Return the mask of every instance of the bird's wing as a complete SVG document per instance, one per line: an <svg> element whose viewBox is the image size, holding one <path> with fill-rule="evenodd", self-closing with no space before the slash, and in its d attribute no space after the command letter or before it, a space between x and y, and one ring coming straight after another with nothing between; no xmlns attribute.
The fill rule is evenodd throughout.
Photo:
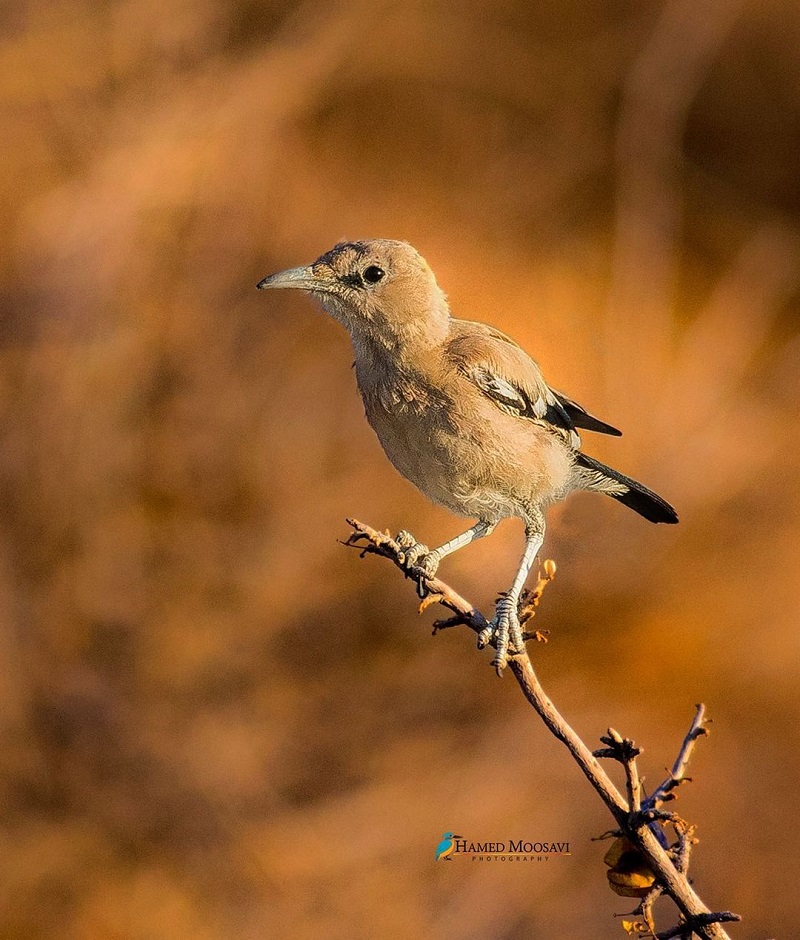
<svg viewBox="0 0 800 940"><path fill-rule="evenodd" d="M487 325L453 319L451 323L451 335L447 350L448 356L462 374L472 381L482 392L506 412L541 424L559 435L574 449L580 448L580 438L576 430L576 422L563 402L547 385L536 363L512 340L501 332Z"/></svg>
<svg viewBox="0 0 800 940"><path fill-rule="evenodd" d="M553 390L554 395L561 403L575 426L579 428L609 435L618 436L623 435L620 430L589 413L586 409L557 390Z"/></svg>

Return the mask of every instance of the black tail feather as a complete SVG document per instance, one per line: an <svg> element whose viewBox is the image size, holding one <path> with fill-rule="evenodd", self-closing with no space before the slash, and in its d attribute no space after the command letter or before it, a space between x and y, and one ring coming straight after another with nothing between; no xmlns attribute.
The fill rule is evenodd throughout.
<svg viewBox="0 0 800 940"><path fill-rule="evenodd" d="M609 467L589 456L579 452L576 456L576 463L587 470L600 475L598 485L590 488L605 492L653 523L664 523L673 524L678 522L678 517L674 508L664 499L637 481ZM615 492L602 486L603 477L607 482L620 484L627 488L623 491Z"/></svg>

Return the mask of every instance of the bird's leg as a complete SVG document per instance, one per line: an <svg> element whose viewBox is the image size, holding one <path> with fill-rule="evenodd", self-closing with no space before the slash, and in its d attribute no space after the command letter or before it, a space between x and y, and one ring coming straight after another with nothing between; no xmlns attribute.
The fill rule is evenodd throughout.
<svg viewBox="0 0 800 940"><path fill-rule="evenodd" d="M403 549L405 569L409 570L415 567L422 569L426 577L431 578L435 575L441 560L445 557L492 532L496 524L483 521L479 521L470 529L433 550L429 550L425 545L418 543L410 533L404 530L399 533L396 540ZM424 589L420 583L420 593Z"/></svg>
<svg viewBox="0 0 800 940"><path fill-rule="evenodd" d="M495 616L490 625L479 635L478 644L481 649L494 639L496 648L496 654L492 662L500 676L506 665L510 649L512 654L524 651L524 644L518 611L519 599L532 565L543 542L544 532L544 523L541 518L526 524L526 546L520 566L510 590L497 601Z"/></svg>
<svg viewBox="0 0 800 940"><path fill-rule="evenodd" d="M454 538L428 553L426 557L419 562L425 569L430 578L434 575L440 562L443 558L468 545L474 541L489 535L494 529L496 524L483 521L479 521L465 532Z"/></svg>

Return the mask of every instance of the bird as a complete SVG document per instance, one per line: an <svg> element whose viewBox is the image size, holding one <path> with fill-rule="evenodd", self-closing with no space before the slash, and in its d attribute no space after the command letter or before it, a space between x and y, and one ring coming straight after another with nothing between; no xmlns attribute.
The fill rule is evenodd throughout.
<svg viewBox="0 0 800 940"><path fill-rule="evenodd" d="M447 832L443 834L442 839L438 845L436 851L436 860L450 859L454 850L454 840L463 838L451 832Z"/></svg>
<svg viewBox="0 0 800 940"><path fill-rule="evenodd" d="M525 650L518 609L525 582L544 541L546 508L576 491L602 492L654 523L677 523L677 512L665 499L635 480L581 451L581 430L619 437L621 432L547 384L537 363L512 339L491 325L452 317L446 296L423 256L407 242L389 239L367 239L339 243L308 265L287 269L260 280L258 289L294 289L306 292L351 334L356 380L368 420L393 466L432 501L476 522L464 532L432 550L405 531L401 532L406 570L419 572L420 593L424 578L434 577L442 558L490 534L502 519L521 518L525 528L525 548L511 587L500 595L490 624L479 635L479 646L494 646L493 666L501 676L509 658Z"/></svg>

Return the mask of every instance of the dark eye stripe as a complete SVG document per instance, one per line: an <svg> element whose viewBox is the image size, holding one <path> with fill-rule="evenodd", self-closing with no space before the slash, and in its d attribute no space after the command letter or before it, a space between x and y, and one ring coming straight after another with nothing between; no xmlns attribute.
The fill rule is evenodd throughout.
<svg viewBox="0 0 800 940"><path fill-rule="evenodd" d="M346 286L352 288L363 288L364 284L359 273L348 273L340 276L340 281Z"/></svg>

